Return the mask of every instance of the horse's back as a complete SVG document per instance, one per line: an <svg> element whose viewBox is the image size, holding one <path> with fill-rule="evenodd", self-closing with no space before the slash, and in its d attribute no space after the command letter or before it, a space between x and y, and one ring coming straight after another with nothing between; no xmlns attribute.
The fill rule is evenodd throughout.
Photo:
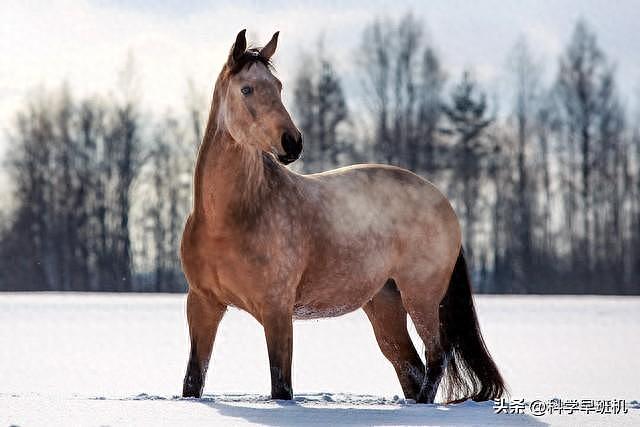
<svg viewBox="0 0 640 427"><path fill-rule="evenodd" d="M429 204L435 204L443 201L447 201L445 196L429 181L408 170L395 166L376 164L357 164L305 176L310 179L330 185L339 186L338 190L344 192L348 196L354 196L350 191L364 185L379 197L402 197L402 193L416 201Z"/></svg>
<svg viewBox="0 0 640 427"><path fill-rule="evenodd" d="M386 231L402 235L406 233L414 234L417 227L435 227L448 232L454 240L459 240L459 226L457 218L448 200L432 183L405 169L393 166L372 164L360 164L306 176L312 184L308 186L311 192L310 197L316 199L330 224L342 229L346 234L359 233L378 233Z"/></svg>

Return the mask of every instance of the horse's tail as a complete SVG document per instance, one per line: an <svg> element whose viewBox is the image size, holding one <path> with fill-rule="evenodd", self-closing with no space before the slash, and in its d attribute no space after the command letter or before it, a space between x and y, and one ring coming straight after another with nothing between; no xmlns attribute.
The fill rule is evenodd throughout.
<svg viewBox="0 0 640 427"><path fill-rule="evenodd" d="M440 317L440 331L444 347L449 359L444 379L445 400L449 402L458 402L470 399L477 401L493 400L507 394L506 386L498 369L491 357L487 349L479 327L473 300L468 272L462 249L461 248L450 281L449 287L441 303L439 311Z"/></svg>

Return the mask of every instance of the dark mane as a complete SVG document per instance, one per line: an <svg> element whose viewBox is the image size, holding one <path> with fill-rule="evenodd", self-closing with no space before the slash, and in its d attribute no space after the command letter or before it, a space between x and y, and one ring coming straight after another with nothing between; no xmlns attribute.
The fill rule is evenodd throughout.
<svg viewBox="0 0 640 427"><path fill-rule="evenodd" d="M272 72L274 71L273 65L269 58L264 57L260 54L261 48L255 47L251 47L244 52L241 57L234 61L233 65L228 72L232 75L236 74L242 70L246 66L250 66L255 63L261 63L264 65Z"/></svg>

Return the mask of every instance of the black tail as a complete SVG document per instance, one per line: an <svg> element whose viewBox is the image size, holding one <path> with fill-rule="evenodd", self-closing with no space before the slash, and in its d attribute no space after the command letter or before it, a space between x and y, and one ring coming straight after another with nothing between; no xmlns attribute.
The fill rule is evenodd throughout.
<svg viewBox="0 0 640 427"><path fill-rule="evenodd" d="M455 402L470 399L477 401L493 400L506 394L506 386L498 369L488 351L480 331L472 296L471 287L466 263L461 248L450 282L449 287L441 303L439 312L441 324L441 335L445 350L448 354L449 360L444 379L445 400Z"/></svg>

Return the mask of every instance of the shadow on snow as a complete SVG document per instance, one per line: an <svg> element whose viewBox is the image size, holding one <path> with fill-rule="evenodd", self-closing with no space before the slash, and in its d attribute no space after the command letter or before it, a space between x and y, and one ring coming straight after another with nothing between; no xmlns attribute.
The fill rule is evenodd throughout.
<svg viewBox="0 0 640 427"><path fill-rule="evenodd" d="M201 399L183 399L175 396L172 400L190 404L198 404L207 406L222 416L242 419L248 422L277 426L320 425L457 425L462 424L508 426L543 426L547 424L529 415L494 414L493 402L484 402L480 403L469 401L460 404L444 405L437 404L429 405L405 403L404 399L389 399L367 395L320 393L296 395L293 401L275 401L266 396L241 394L206 395ZM170 400L163 397L142 394L126 400Z"/></svg>

